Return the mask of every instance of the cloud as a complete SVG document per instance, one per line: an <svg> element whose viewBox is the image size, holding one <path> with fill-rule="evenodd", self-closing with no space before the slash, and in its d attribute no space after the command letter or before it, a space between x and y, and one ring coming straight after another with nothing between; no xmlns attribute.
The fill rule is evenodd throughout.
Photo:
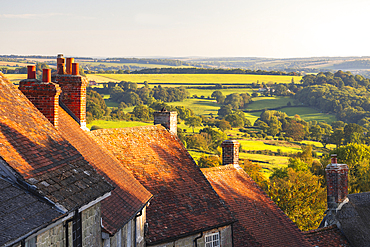
<svg viewBox="0 0 370 247"><path fill-rule="evenodd" d="M71 14L59 13L46 13L44 14L4 14L0 15L0 17L11 19L40 19L49 17L60 16L67 16Z"/></svg>

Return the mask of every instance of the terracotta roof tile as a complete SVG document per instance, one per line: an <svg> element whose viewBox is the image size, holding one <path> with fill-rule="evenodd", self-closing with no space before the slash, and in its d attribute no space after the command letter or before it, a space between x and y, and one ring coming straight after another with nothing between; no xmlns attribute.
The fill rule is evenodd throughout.
<svg viewBox="0 0 370 247"><path fill-rule="evenodd" d="M42 195L47 197L54 202L60 204L68 210L84 205L110 191L113 188L105 181L70 143L60 135L53 125L49 122L17 88L0 73L0 157L28 183L37 187L38 192ZM73 185L82 180L89 186L84 189ZM79 200L79 194L84 194L83 200ZM45 181L53 181L52 185ZM75 191L71 188L77 188Z"/></svg>
<svg viewBox="0 0 370 247"><path fill-rule="evenodd" d="M59 130L62 136L66 138L85 158L101 175L115 187L111 196L102 201L102 214L103 226L109 233L113 234L125 224L143 208L152 196L114 156L102 146L95 142L88 132L83 131L75 120L71 117L61 108L59 108ZM78 181L75 185L80 188L87 186L83 181Z"/></svg>
<svg viewBox="0 0 370 247"><path fill-rule="evenodd" d="M234 242L235 246L312 246L305 238L303 234L296 226L259 187L243 170L234 168L233 165L202 169L202 171L218 194L223 199L238 221L234 225Z"/></svg>
<svg viewBox="0 0 370 247"><path fill-rule="evenodd" d="M137 127L121 129L108 129L92 131L98 141L107 147L121 162L147 190L151 192L154 196L147 210L147 218L149 225L149 234L148 239L150 244L165 242L173 238L194 234L203 230L229 224L234 221L230 213L213 189L180 141L160 125L153 126Z"/></svg>
<svg viewBox="0 0 370 247"><path fill-rule="evenodd" d="M347 247L351 246L348 241L344 234L340 231L336 225L332 225L332 226L325 227L305 232L304 233L306 237L314 246L321 247L331 247L336 246Z"/></svg>

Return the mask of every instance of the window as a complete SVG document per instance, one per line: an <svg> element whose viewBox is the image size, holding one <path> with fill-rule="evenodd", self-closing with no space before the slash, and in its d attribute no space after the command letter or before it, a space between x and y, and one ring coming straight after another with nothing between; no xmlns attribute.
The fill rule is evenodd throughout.
<svg viewBox="0 0 370 247"><path fill-rule="evenodd" d="M205 246L208 247L220 247L220 234L218 233L214 233L210 234L207 234L205 237Z"/></svg>
<svg viewBox="0 0 370 247"><path fill-rule="evenodd" d="M36 247L36 237L34 237L30 239L25 241L25 247Z"/></svg>

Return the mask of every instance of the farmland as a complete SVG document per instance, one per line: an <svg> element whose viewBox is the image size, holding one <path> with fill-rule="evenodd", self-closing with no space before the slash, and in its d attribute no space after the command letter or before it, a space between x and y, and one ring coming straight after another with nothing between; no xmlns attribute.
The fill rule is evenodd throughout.
<svg viewBox="0 0 370 247"><path fill-rule="evenodd" d="M191 85L196 84L200 85L209 84L246 84L257 83L257 81L260 83L264 82L266 83L270 82L275 83L289 83L294 79L295 83L299 83L301 79L301 76L283 76L261 75L237 74L97 74L91 76L100 76L115 81L129 81L143 84L145 80L149 83L156 84L160 84L164 83L168 84L187 85ZM89 73L88 77L89 79L91 75Z"/></svg>

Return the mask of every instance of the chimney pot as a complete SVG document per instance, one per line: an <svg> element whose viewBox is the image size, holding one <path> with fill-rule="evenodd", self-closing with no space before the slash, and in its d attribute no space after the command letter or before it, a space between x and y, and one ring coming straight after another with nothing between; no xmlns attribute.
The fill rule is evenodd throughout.
<svg viewBox="0 0 370 247"><path fill-rule="evenodd" d="M79 75L79 63L72 63L72 75Z"/></svg>
<svg viewBox="0 0 370 247"><path fill-rule="evenodd" d="M63 54L58 54L57 61L57 74L65 74L65 58L63 58Z"/></svg>
<svg viewBox="0 0 370 247"><path fill-rule="evenodd" d="M333 164L337 164L337 154L332 154L331 157L331 163Z"/></svg>
<svg viewBox="0 0 370 247"><path fill-rule="evenodd" d="M68 74L72 74L72 65L74 62L74 58L67 58L66 61L66 73Z"/></svg>
<svg viewBox="0 0 370 247"><path fill-rule="evenodd" d="M27 67L28 71L27 75L27 79L36 79L36 66L32 65L28 65Z"/></svg>
<svg viewBox="0 0 370 247"><path fill-rule="evenodd" d="M51 69L43 69L43 76L42 81L45 82L51 82Z"/></svg>

